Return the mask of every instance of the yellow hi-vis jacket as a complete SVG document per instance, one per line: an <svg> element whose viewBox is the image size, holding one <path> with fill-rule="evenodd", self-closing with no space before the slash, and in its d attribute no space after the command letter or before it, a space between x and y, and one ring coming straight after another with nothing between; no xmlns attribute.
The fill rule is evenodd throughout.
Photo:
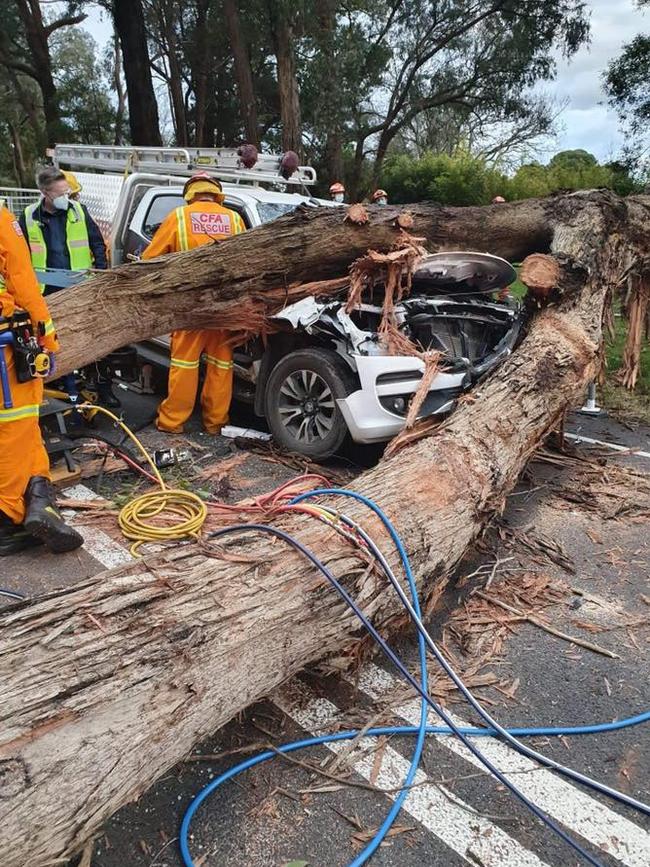
<svg viewBox="0 0 650 867"><path fill-rule="evenodd" d="M93 260L89 242L89 237L85 214L80 204L71 200L67 211L66 226L66 238L70 261L70 270L75 271L82 271L92 268ZM35 214L41 203L27 206L24 212L33 268L39 271L45 271L47 266L47 250L43 233L40 224L35 218ZM45 289L45 284L39 284L42 294Z"/></svg>

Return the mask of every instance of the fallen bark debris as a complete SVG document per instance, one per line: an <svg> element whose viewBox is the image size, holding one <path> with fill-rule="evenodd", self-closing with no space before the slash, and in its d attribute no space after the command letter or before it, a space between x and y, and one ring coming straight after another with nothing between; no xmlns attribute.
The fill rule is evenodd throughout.
<svg viewBox="0 0 650 867"><path fill-rule="evenodd" d="M571 479L567 481L546 480L555 497L553 505L557 508L572 509L578 504L583 510L596 513L605 520L633 520L638 518L645 519L650 515L650 484L647 475L632 468L615 463L616 454L607 453L607 459L589 453L579 453L570 446L565 453L543 449L536 453L533 460L571 469Z"/></svg>
<svg viewBox="0 0 650 867"><path fill-rule="evenodd" d="M247 536L216 546L208 541L187 545L127 565L0 613L0 774L9 797L0 800L0 845L5 867L39 866L78 851L114 811L133 798L192 749L200 738L299 670L328 656L350 663L367 650L355 620L314 571L293 551L262 536ZM559 265L558 286L533 320L523 342L497 372L431 436L414 443L355 479L355 490L378 501L402 534L425 603L436 597L465 550L503 503L532 453L596 374L605 294L619 279L623 253L643 253L648 242L648 198L621 199L606 193L585 193L492 208L453 209L413 206L414 234L429 239L437 249L473 246L519 261L534 251L553 257ZM300 213L211 248L118 269L56 296L52 305L65 349L60 374L124 343L183 326L205 312L207 324L241 326L241 312L254 308L263 319L290 298L301 297L295 281L339 277L351 261L371 249L388 252L395 242L397 209L370 209L366 226L346 224L341 213ZM373 569L339 537L307 515L282 517L276 524L314 550L383 633L389 634L404 624L404 612ZM380 527L354 502L344 509L380 539ZM72 332L89 339L69 340Z"/></svg>
<svg viewBox="0 0 650 867"><path fill-rule="evenodd" d="M478 596L530 623L559 638L605 656L616 659L620 658L620 655L586 640L566 633L555 628L534 614L520 610L493 596L486 594L482 591L477 591Z"/></svg>

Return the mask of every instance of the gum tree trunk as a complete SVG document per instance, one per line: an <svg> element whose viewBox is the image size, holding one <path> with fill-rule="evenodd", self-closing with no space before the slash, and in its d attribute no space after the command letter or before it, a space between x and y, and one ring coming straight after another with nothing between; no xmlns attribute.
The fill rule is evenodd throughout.
<svg viewBox="0 0 650 867"><path fill-rule="evenodd" d="M0 781L0 845L4 867L40 866L76 852L115 810L138 795L188 753L197 741L307 665L334 655L337 664L363 641L356 622L323 579L291 549L258 535L237 538L220 549L208 541L182 547L96 576L73 587L14 607L0 615ZM513 485L534 449L596 373L604 298L620 277L625 252L645 253L647 203L594 194L519 206L461 210L418 208L417 231L427 228L435 247L458 247L461 238L472 237L474 249L491 249L518 258L533 249L552 254L560 269L553 304L537 313L521 346L493 376L434 433L360 475L353 487L380 503L405 540L423 596L434 601L454 567ZM263 296L262 286L278 286L283 275L270 244L265 247L272 263L261 269L249 255L268 229L195 255L204 284L212 273L212 288L186 289L189 274L172 258L168 272L155 262L134 269L135 283L116 276L111 298L133 312L158 299L169 305L174 279L177 312L186 317L184 294L225 304L240 291ZM364 247L386 247L395 232L384 210L363 230L342 223L339 212L294 217L276 228L274 247L301 251L283 267L288 282L301 277L320 254L323 274L331 275ZM404 622L394 595L339 537L307 516L290 516L276 522L314 550L385 634ZM72 315L94 327L92 307L74 308L70 292L59 304L60 320ZM345 510L382 539L379 529L357 505L346 501ZM148 289L134 300L130 291L144 281ZM162 297L155 294L163 273L167 284ZM322 246L323 226L330 227L329 240Z"/></svg>

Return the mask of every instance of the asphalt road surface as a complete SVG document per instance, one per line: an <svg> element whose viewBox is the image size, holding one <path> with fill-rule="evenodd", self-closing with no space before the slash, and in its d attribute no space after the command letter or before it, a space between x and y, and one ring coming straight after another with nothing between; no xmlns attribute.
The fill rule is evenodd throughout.
<svg viewBox="0 0 650 867"><path fill-rule="evenodd" d="M463 612L470 591L489 582L487 593L501 599L522 576L547 576L564 590L546 612L556 628L594 642L617 655L613 659L549 634L531 623L514 620L500 631L501 648L490 655L484 647L455 648L461 667L487 679L479 692L500 722L513 725L573 725L618 719L650 709L648 652L650 647L650 556L647 518L613 518L589 504L559 497L558 488L571 489L575 472L570 464L533 463L510 499L502 522L458 571L457 579L478 572L468 581L452 580L439 611L429 625L435 639L453 640L448 625ZM191 827L190 847L196 867L282 867L294 861L314 867L349 865L384 817L406 773L415 739L402 736L379 740L366 739L336 767L328 764L344 746L318 747L294 755L308 767L275 758L220 788L199 810ZM190 758L174 767L136 802L123 808L109 821L95 845L91 867L179 867L178 831L182 817L194 794L243 756L221 754L254 744L282 743L341 728L362 727L374 719L417 724L420 705L391 668L378 657L353 674L331 678L305 673L197 746ZM425 746L423 761L394 833L371 861L378 867L483 865L487 867L571 867L585 862L506 791L455 738L430 736ZM586 848L601 865L650 866L650 821L531 762L495 740L480 739L479 747L529 797ZM650 801L649 725L611 733L570 738L535 738L532 744L553 758L640 799ZM103 531L84 527L86 542L83 551L55 559L34 551L3 561L4 586L30 594L68 584L129 559L125 546ZM631 430L606 419L573 416L566 429L575 434L650 452L649 430ZM249 476L268 490L293 474L288 468L266 465L266 478L257 464ZM437 673L430 678L430 690L442 689L458 722L475 720L468 708L448 693ZM650 457L611 453L611 461L650 476ZM551 560L538 548L527 552L511 544L517 532L555 546ZM413 635L405 634L397 649L413 671L418 670ZM217 456L232 457L232 448L221 439L208 443ZM75 485L72 496L95 496L89 485ZM610 452L597 446L596 459Z"/></svg>

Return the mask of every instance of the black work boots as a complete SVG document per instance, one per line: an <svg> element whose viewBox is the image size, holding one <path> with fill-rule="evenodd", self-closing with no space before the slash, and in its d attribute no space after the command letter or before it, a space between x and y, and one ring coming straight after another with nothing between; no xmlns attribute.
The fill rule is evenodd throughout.
<svg viewBox="0 0 650 867"><path fill-rule="evenodd" d="M0 556L7 556L37 545L41 544L41 540L29 534L22 525L14 524L4 513L0 512Z"/></svg>
<svg viewBox="0 0 650 867"><path fill-rule="evenodd" d="M43 542L52 553L62 553L74 550L83 544L83 537L74 529L66 524L55 505L54 491L48 478L37 476L31 478L25 492L26 515L23 526L25 531Z"/></svg>

